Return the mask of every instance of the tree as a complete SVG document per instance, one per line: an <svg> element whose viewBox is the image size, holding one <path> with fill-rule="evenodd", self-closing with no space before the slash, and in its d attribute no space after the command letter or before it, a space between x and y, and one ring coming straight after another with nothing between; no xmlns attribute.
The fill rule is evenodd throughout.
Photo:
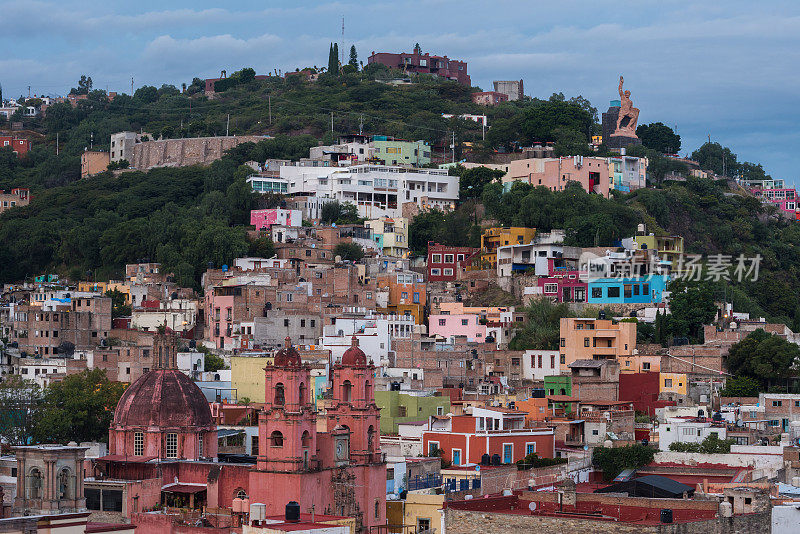
<svg viewBox="0 0 800 534"><path fill-rule="evenodd" d="M586 136L581 132L571 129L562 127L558 127L552 132L555 138L554 153L555 157L573 156L577 155L584 156L588 155L593 151L588 144Z"/></svg>
<svg viewBox="0 0 800 534"><path fill-rule="evenodd" d="M158 91L156 87L147 85L137 88L133 96L137 99L145 103L150 103L158 101Z"/></svg>
<svg viewBox="0 0 800 534"><path fill-rule="evenodd" d="M554 304L547 298L534 299L525 310L527 317L527 321L521 328L517 329L515 334L509 345L509 350L527 350L531 349L550 350L558 350L560 335L560 319L574 316L567 303Z"/></svg>
<svg viewBox="0 0 800 534"><path fill-rule="evenodd" d="M539 142L552 141L556 139L555 129L562 128L582 133L586 139L590 138L593 122L592 115L579 104L558 100L549 100L551 101L540 102L525 109L523 113L520 128L526 142Z"/></svg>
<svg viewBox="0 0 800 534"><path fill-rule="evenodd" d="M695 342L702 342L703 336L703 326L712 322L718 312L714 299L713 287L708 282L689 282L679 279L672 282L669 287L671 294L670 300L669 331L674 337L688 337Z"/></svg>
<svg viewBox="0 0 800 534"><path fill-rule="evenodd" d="M93 85L92 78L82 74L78 83L78 87L70 89L70 94L79 95L88 95L89 91L91 91Z"/></svg>
<svg viewBox="0 0 800 534"><path fill-rule="evenodd" d="M737 377L749 377L758 381L764 391L774 385L783 386L788 378L793 375L800 357L800 347L776 335L770 334L761 329L757 329L742 340L731 347L728 354L727 362L729 371Z"/></svg>
<svg viewBox="0 0 800 534"><path fill-rule="evenodd" d="M117 404L125 388L123 383L110 381L102 368L67 376L63 381L53 383L45 390L41 408L37 413L34 431L34 439L39 443L66 443L70 441L107 441L109 427Z"/></svg>
<svg viewBox="0 0 800 534"><path fill-rule="evenodd" d="M250 241L248 254L252 257L263 258L272 258L275 254L274 244L270 236L262 236Z"/></svg>
<svg viewBox="0 0 800 534"><path fill-rule="evenodd" d="M603 478L608 481L613 479L625 469L637 469L649 464L653 461L655 453L655 449L641 445L629 445L622 447L614 448L598 447L594 449L592 458L593 464L600 468L603 474Z"/></svg>
<svg viewBox="0 0 800 534"><path fill-rule="evenodd" d="M357 53L355 45L351 45L349 61L349 65L355 68L356 72L357 71L359 66L358 61Z"/></svg>
<svg viewBox="0 0 800 534"><path fill-rule="evenodd" d="M223 358L210 352L206 352L204 355L204 370L210 372L215 372L225 368L225 363Z"/></svg>
<svg viewBox="0 0 800 534"><path fill-rule="evenodd" d="M414 54L416 54L421 55L422 53L421 47L419 43L417 41L414 46Z"/></svg>
<svg viewBox="0 0 800 534"><path fill-rule="evenodd" d="M321 212L320 221L324 224L358 224L363 220L358 215L358 211L356 206L350 202L342 203L338 201L333 201L324 205Z"/></svg>
<svg viewBox="0 0 800 534"><path fill-rule="evenodd" d="M23 379L20 375L9 375L4 381L0 382L0 437L6 443L13 445L26 445L31 443L34 429L36 412L41 401L41 390L35 382Z"/></svg>
<svg viewBox="0 0 800 534"><path fill-rule="evenodd" d="M660 122L655 123L639 125L636 130L636 134L642 142L643 146L657 151L664 154L676 154L680 151L681 145L681 138L669 127Z"/></svg>
<svg viewBox="0 0 800 534"><path fill-rule="evenodd" d="M131 306L127 302L127 298L126 294L121 292L115 288L106 292L105 296L112 299L112 318L123 317L127 317L131 315Z"/></svg>
<svg viewBox="0 0 800 534"><path fill-rule="evenodd" d="M473 198L479 198L483 195L484 187L488 184L494 182L499 181L505 173L499 170L480 166L467 169L460 164L455 167L451 167L449 171L450 175L460 176L460 199Z"/></svg>
<svg viewBox="0 0 800 534"><path fill-rule="evenodd" d="M705 170L714 172L714 174L732 176L736 175L738 169L737 156L728 148L723 146L718 143L706 142L691 154L691 158L699 163L700 167Z"/></svg>
<svg viewBox="0 0 800 534"><path fill-rule="evenodd" d="M730 397L753 397L757 396L761 389L760 381L748 376L735 376L727 379L724 388L720 393L721 396Z"/></svg>
<svg viewBox="0 0 800 534"><path fill-rule="evenodd" d="M334 257L339 256L344 260L348 260L353 262L357 262L364 257L364 249L357 243L339 243L333 250Z"/></svg>

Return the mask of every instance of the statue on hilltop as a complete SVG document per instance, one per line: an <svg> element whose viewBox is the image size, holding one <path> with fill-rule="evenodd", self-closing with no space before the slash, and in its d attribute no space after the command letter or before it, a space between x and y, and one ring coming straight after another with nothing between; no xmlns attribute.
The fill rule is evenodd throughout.
<svg viewBox="0 0 800 534"><path fill-rule="evenodd" d="M618 89L621 102L617 122L616 129L612 136L621 136L637 138L636 133L638 118L640 110L634 107L630 97L630 90L623 91L624 77L620 76Z"/></svg>

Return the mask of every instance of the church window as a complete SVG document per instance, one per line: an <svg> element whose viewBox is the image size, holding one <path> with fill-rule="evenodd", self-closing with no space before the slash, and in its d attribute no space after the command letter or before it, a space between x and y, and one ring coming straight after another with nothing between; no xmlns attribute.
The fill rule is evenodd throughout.
<svg viewBox="0 0 800 534"><path fill-rule="evenodd" d="M285 398L284 385L281 383L277 383L275 387L275 395L274 404L279 405L285 405Z"/></svg>
<svg viewBox="0 0 800 534"><path fill-rule="evenodd" d="M244 499L248 499L248 496L245 490L241 488L238 488L234 495L234 498Z"/></svg>
<svg viewBox="0 0 800 534"><path fill-rule="evenodd" d="M70 472L68 468L64 468L59 472L58 481L58 499L71 499L70 490Z"/></svg>
<svg viewBox="0 0 800 534"><path fill-rule="evenodd" d="M271 447L283 447L283 436L281 432L276 430L277 431L273 431L270 437Z"/></svg>
<svg viewBox="0 0 800 534"><path fill-rule="evenodd" d="M166 458L178 458L177 433L168 433L166 436Z"/></svg>
<svg viewBox="0 0 800 534"><path fill-rule="evenodd" d="M352 385L350 381L346 379L342 386L342 400L345 402L350 402L352 399Z"/></svg>
<svg viewBox="0 0 800 534"><path fill-rule="evenodd" d="M28 478L28 499L40 499L42 490L42 481L43 479L41 471L37 468L34 468L30 470Z"/></svg>
<svg viewBox="0 0 800 534"><path fill-rule="evenodd" d="M198 455L199 459L204 457L204 436L202 432L201 431L198 435Z"/></svg>
<svg viewBox="0 0 800 534"><path fill-rule="evenodd" d="M375 429L371 424L368 429L367 435L368 439L367 448L370 452L374 450Z"/></svg>
<svg viewBox="0 0 800 534"><path fill-rule="evenodd" d="M142 456L144 453L144 441L143 432L138 431L134 433L134 456Z"/></svg>
<svg viewBox="0 0 800 534"><path fill-rule="evenodd" d="M308 431L304 431L301 439L303 448L307 448L310 447L311 441L310 433Z"/></svg>
<svg viewBox="0 0 800 534"><path fill-rule="evenodd" d="M365 401L370 402L372 398L372 386L370 382L366 382L365 385Z"/></svg>
<svg viewBox="0 0 800 534"><path fill-rule="evenodd" d="M306 404L307 400L307 392L305 384L301 382L299 388L299 403L302 405Z"/></svg>

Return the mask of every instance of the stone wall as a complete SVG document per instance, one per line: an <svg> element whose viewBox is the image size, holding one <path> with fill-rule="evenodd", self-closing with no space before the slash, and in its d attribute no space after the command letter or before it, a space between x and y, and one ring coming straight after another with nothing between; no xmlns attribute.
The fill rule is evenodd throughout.
<svg viewBox="0 0 800 534"><path fill-rule="evenodd" d="M230 136L228 137L210 137L171 139L141 142L133 146L131 166L140 170L146 170L156 167L178 167L198 164L206 165L222 157L226 151L242 143L251 142L258 142L266 138L261 136Z"/></svg>

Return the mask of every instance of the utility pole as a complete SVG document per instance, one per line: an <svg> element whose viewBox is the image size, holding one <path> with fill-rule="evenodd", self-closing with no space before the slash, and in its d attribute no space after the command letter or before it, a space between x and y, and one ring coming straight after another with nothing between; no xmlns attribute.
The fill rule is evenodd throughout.
<svg viewBox="0 0 800 534"><path fill-rule="evenodd" d="M226 131L226 138L229 134L229 128L230 118L230 114L227 114Z"/></svg>
<svg viewBox="0 0 800 534"><path fill-rule="evenodd" d="M345 20L343 15L342 20L342 37L341 58L341 65L344 65L344 49L345 47L344 38L345 24L344 26Z"/></svg>
<svg viewBox="0 0 800 534"><path fill-rule="evenodd" d="M30 98L31 94L31 87L30 85L26 86L28 87L28 98Z"/></svg>
<svg viewBox="0 0 800 534"><path fill-rule="evenodd" d="M56 148L56 154L58 157L59 153L59 134L57 131Z"/></svg>
<svg viewBox="0 0 800 534"><path fill-rule="evenodd" d="M94 148L93 147L93 132L91 132L90 137L90 149Z"/></svg>
<svg viewBox="0 0 800 534"><path fill-rule="evenodd" d="M131 89L130 96L132 97L134 93L134 79L132 75L131 80Z"/></svg>
<svg viewBox="0 0 800 534"><path fill-rule="evenodd" d="M363 131L363 113L360 117L359 131L359 135L362 135Z"/></svg>
<svg viewBox="0 0 800 534"><path fill-rule="evenodd" d="M455 132L453 129L452 136L452 141L451 145L452 155L452 162L455 163Z"/></svg>
<svg viewBox="0 0 800 534"><path fill-rule="evenodd" d="M271 95L272 94L268 95L268 103L269 123L271 126Z"/></svg>
<svg viewBox="0 0 800 534"><path fill-rule="evenodd" d="M331 131L333 134L334 130L334 114L335 113L331 112Z"/></svg>

